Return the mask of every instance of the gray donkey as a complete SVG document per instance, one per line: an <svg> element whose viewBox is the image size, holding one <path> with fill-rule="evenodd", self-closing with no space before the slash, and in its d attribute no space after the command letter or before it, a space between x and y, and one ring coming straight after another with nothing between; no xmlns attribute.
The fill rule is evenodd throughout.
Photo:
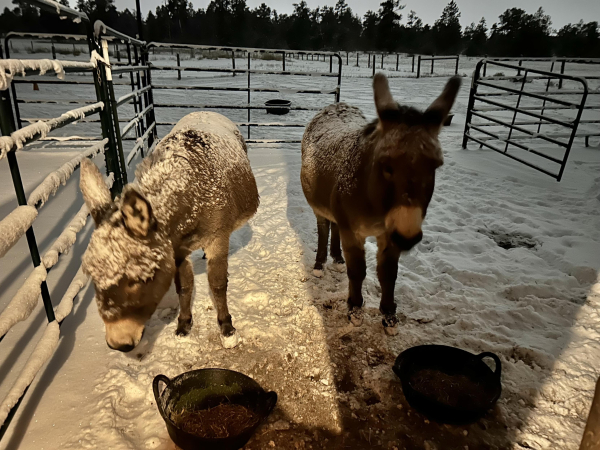
<svg viewBox="0 0 600 450"><path fill-rule="evenodd" d="M100 173L92 162L85 160L81 166L80 188L96 225L88 247L83 257L83 270L93 279L99 312L105 324L107 344L114 349L128 352L140 342L145 325L174 280L180 304L177 335L189 334L192 323L191 305L194 277L189 256L192 251L203 247L207 257L208 280L217 312L223 345L228 348L237 345L239 340L228 310L226 297L229 239L232 232L246 223L255 213L259 204L259 195L247 154L245 141L235 124L220 114L209 112L195 112L184 117L160 143L152 155L144 159L136 171L136 182L126 186L120 197L113 202Z"/></svg>
<svg viewBox="0 0 600 450"><path fill-rule="evenodd" d="M350 320L358 327L362 322L362 284L366 274L364 243L367 236L376 236L378 245L377 272L382 292L380 308L386 333L397 334L396 305L394 299L394 290L400 253L409 250L422 239L421 226L434 190L435 170L444 163L438 134L453 104L461 83L459 76L449 80L440 96L424 112L396 103L391 95L386 77L378 72L373 79L374 97L378 118L369 124L358 108L342 103L333 104L320 111L307 126L302 142L301 182L305 196L317 217L318 247L314 272L316 276L323 276L323 266L327 259L327 245L331 226L331 255L335 263L344 264L340 244L340 238L346 262L349 281L348 307Z"/></svg>

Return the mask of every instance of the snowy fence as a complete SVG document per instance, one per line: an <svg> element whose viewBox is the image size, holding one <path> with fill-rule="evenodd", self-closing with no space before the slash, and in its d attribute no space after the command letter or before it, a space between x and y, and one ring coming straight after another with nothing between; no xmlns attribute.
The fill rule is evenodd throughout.
<svg viewBox="0 0 600 450"><path fill-rule="evenodd" d="M377 69L385 70L389 71L388 76L394 77L397 75L392 75L393 72L416 73L416 78L421 78L423 63L427 61L431 62L431 67L429 76L446 76L452 74L458 74L460 55L438 56L433 55L429 56L413 54L399 53L363 52L356 52L356 62L355 67L360 67L361 61L360 57L363 55L367 57L367 68L372 69L372 76L374 76ZM350 65L350 52L346 52L346 65ZM438 67L441 71L434 72L434 67ZM400 77L411 77L414 75L400 75ZM446 64L447 61L452 61L452 64ZM435 64L437 60L443 64Z"/></svg>
<svg viewBox="0 0 600 450"><path fill-rule="evenodd" d="M236 100L235 102L223 103L220 95L214 103L203 102L193 103L155 102L154 109L168 109L172 111L179 109L206 109L230 111L246 111L246 120L236 120L237 125L246 128L246 142L250 144L259 143L300 143L299 137L283 137L276 139L254 139L250 130L257 128L265 129L278 128L304 128L308 121L252 121L252 113L275 113L274 109L286 109L277 113L319 111L324 105L318 106L311 100L317 96L332 96L335 102L339 101L341 85L342 57L338 54L330 52L313 52L237 47L221 47L181 44L170 44L151 42L147 48L174 49L187 49L197 51L219 51L226 54L246 54L245 67L206 67L159 64L149 63L152 70L162 77L161 82L152 82L152 90L162 93L184 91L190 95L195 92L212 93L238 93L245 96L245 101ZM286 65L286 61L290 62L289 58L299 60L308 55L330 61L330 71L302 70L295 70ZM265 76L292 78L296 80L303 78L309 78L316 81L312 82L310 88L292 88L272 87L273 81L257 85L255 79L265 80ZM289 96L282 100L291 102L286 106L274 108L266 104L253 103L254 99L271 93ZM200 85L196 83L197 79L208 80L207 74L231 74L231 82L226 85ZM173 71L199 77L193 80L189 77L185 79L185 84L176 83L167 79L162 75ZM259 57L266 54L279 55L280 58L264 61ZM262 64L273 63L264 68L254 68L252 60L259 60ZM333 79L338 83L334 86L326 86L318 80ZM174 126L175 121L163 121L155 123L159 126ZM177 81L181 81L181 76L177 76ZM169 117L176 114L170 111ZM338 67L335 72L331 67ZM320 85L314 86L317 81Z"/></svg>
<svg viewBox="0 0 600 450"><path fill-rule="evenodd" d="M69 252L87 221L90 212L84 204L41 257L33 228L39 209L69 180L84 158L93 158L99 154L104 154L107 168L107 184L114 195L118 194L126 181L126 176L117 109L119 105L136 102L138 98L149 92L149 88L133 90L132 94L116 100L109 82L112 78L108 52L101 57L106 41L96 35L86 15L50 0L30 0L33 5L85 25L90 55L88 61L66 61L54 59L10 59L10 35L5 39L4 52L7 58L0 60L0 126L2 133L0 140L0 162L7 160L13 180L18 206L0 221L0 259L25 235L27 240L34 269L7 305L0 313L0 342L13 326L31 316L41 296L48 321L46 329L7 395L0 402L0 437L1 439L35 376L52 355L58 343L60 324L71 311L74 299L87 282L87 278L80 270L76 273L58 306L53 306L46 281L49 272L57 263L61 255ZM54 131L88 118L97 117L102 129L102 138L85 146L76 156L46 176L39 186L26 196L18 164L18 151L28 151L35 140L47 138ZM54 104L85 104L53 118L37 120L22 120L19 114L18 99L15 85L35 75L35 83L44 82L42 76L51 74L58 76L58 83L64 83L65 74L82 74L93 79L86 82L95 88L95 99L91 101L76 101L71 98ZM35 104L51 102L41 100L29 102Z"/></svg>
<svg viewBox="0 0 600 450"><path fill-rule="evenodd" d="M587 82L584 78L558 73L539 70L528 67L489 60L481 60L477 65L473 75L462 146L466 149L469 139L484 147L499 153L546 174L560 181L563 175L570 151L578 131L584 111L598 111L598 104L586 105L589 90ZM487 77L482 69L487 66L494 70L503 70ZM599 119L589 119L589 123L600 123ZM590 135L583 133L579 136L588 139ZM597 130L591 134L600 135Z"/></svg>

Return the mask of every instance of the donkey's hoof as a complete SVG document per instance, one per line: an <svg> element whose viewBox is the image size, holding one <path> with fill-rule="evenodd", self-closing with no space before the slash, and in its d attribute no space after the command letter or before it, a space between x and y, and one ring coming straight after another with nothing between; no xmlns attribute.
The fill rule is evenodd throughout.
<svg viewBox="0 0 600 450"><path fill-rule="evenodd" d="M191 329L192 325L192 319L188 319L190 320L183 320L185 321L180 320L178 321L178 325L176 331L176 335L179 336L187 336L189 333Z"/></svg>
<svg viewBox="0 0 600 450"><path fill-rule="evenodd" d="M394 314L390 314L385 316L382 320L382 324L384 328L385 333L390 336L396 336L399 332L399 326L398 328L399 321L398 317Z"/></svg>
<svg viewBox="0 0 600 450"><path fill-rule="evenodd" d="M313 275L318 278L322 278L324 275L324 271L321 267L321 269L315 269L317 268L313 269Z"/></svg>
<svg viewBox="0 0 600 450"><path fill-rule="evenodd" d="M341 262L335 261L334 262L331 267L332 269L333 270L337 272L342 273L346 271L346 268L344 260L342 258Z"/></svg>
<svg viewBox="0 0 600 450"><path fill-rule="evenodd" d="M235 329L232 334L228 336L224 336L222 333L220 336L222 345L225 349L229 349L234 348L242 342L242 340L239 334Z"/></svg>
<svg viewBox="0 0 600 450"><path fill-rule="evenodd" d="M360 327L362 325L364 317L364 312L362 308L356 307L352 307L348 313L348 318L351 323L356 327Z"/></svg>

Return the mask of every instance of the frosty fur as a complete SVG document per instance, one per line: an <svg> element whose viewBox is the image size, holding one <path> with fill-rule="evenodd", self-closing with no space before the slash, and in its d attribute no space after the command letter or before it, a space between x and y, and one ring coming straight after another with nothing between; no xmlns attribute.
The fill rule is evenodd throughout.
<svg viewBox="0 0 600 450"><path fill-rule="evenodd" d="M98 307L107 329L107 342L111 347L121 350L130 350L140 341L143 328L174 279L180 303L177 334L187 334L192 326L191 305L193 285L193 271L188 255L195 250L203 247L208 259L208 278L222 335L230 343L235 332L227 306L227 260L230 234L245 223L256 212L259 202L257 187L246 152L245 142L235 124L220 114L208 112L196 112L184 117L160 143L153 154L145 159L136 170L136 182L127 186L113 203L96 166L88 162L82 165L80 188L97 226L83 259L83 270L90 275L95 285Z"/></svg>
<svg viewBox="0 0 600 450"><path fill-rule="evenodd" d="M378 118L369 124L358 108L341 103L328 106L318 113L307 126L302 142L301 184L306 198L316 215L318 236L318 247L314 271L315 276L323 276L323 266L327 259L327 246L331 227L331 256L336 264L343 263L341 244L346 262L349 281L348 307L350 321L357 326L362 323L361 308L363 304L362 284L366 274L364 243L367 236L376 236L378 245L377 272L382 292L380 310L384 315L383 324L387 333L395 334L397 322L394 291L400 253L409 250L422 239L421 226L434 190L435 171L444 162L438 138L439 131L454 102L460 86L460 77L451 78L443 92L424 113L394 102L385 75L377 73L373 81L374 97Z"/></svg>

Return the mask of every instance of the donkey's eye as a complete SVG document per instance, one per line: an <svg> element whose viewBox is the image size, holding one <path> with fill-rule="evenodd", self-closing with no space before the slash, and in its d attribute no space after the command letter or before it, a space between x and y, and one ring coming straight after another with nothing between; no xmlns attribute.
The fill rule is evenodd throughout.
<svg viewBox="0 0 600 450"><path fill-rule="evenodd" d="M383 168L383 174L386 179L390 179L391 178L393 174L393 170L391 166L387 165L384 165Z"/></svg>

